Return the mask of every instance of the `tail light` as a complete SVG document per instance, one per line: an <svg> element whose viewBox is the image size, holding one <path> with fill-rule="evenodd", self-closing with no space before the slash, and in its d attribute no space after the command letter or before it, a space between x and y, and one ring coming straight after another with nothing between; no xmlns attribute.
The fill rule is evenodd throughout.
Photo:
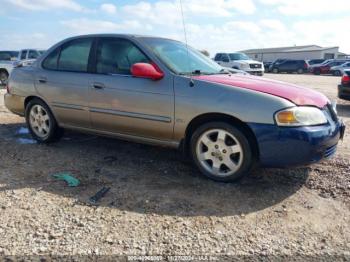
<svg viewBox="0 0 350 262"><path fill-rule="evenodd" d="M342 84L349 84L350 82L350 76L345 74L344 76L343 74L342 80Z"/></svg>

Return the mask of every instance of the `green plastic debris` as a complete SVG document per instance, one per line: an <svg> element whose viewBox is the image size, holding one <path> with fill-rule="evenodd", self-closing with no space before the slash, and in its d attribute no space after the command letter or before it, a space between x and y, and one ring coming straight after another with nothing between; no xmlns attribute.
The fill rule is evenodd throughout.
<svg viewBox="0 0 350 262"><path fill-rule="evenodd" d="M77 187L80 183L80 181L72 176L71 175L70 173L57 173L52 175L55 179L59 180L63 180L66 181L69 187Z"/></svg>

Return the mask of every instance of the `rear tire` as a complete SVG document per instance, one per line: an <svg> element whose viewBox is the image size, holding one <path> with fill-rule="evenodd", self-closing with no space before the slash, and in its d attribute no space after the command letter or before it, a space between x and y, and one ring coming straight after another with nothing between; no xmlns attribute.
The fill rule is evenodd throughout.
<svg viewBox="0 0 350 262"><path fill-rule="evenodd" d="M9 74L6 72L8 71L2 70L0 72L0 85L6 85L8 80Z"/></svg>
<svg viewBox="0 0 350 262"><path fill-rule="evenodd" d="M223 182L231 182L242 178L243 176L247 175L254 165L255 160L253 154L251 146L248 139L241 130L241 129L224 122L210 122L199 127L192 135L190 143L191 158L202 174L213 180Z"/></svg>
<svg viewBox="0 0 350 262"><path fill-rule="evenodd" d="M62 137L63 133L63 129L58 126L57 122L50 109L42 100L38 99L32 99L26 107L25 118L26 116L26 122L30 132L34 139L41 143L49 143L57 141Z"/></svg>
<svg viewBox="0 0 350 262"><path fill-rule="evenodd" d="M276 74L280 72L279 71L277 68L273 68L272 72Z"/></svg>
<svg viewBox="0 0 350 262"><path fill-rule="evenodd" d="M299 68L297 71L298 74L301 74L305 71L303 69Z"/></svg>

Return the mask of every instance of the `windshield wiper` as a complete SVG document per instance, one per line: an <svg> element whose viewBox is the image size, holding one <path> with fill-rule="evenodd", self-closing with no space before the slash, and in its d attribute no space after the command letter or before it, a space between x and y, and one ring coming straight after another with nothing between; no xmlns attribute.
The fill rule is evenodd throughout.
<svg viewBox="0 0 350 262"><path fill-rule="evenodd" d="M224 68L220 70L219 73L220 74L232 74L226 69Z"/></svg>
<svg viewBox="0 0 350 262"><path fill-rule="evenodd" d="M179 75L200 75L205 74L200 70L195 70L191 72L180 72Z"/></svg>
<svg viewBox="0 0 350 262"><path fill-rule="evenodd" d="M222 70L216 73L214 72L203 72L200 70L195 70L190 73L191 72L180 72L179 75L213 75L222 73Z"/></svg>

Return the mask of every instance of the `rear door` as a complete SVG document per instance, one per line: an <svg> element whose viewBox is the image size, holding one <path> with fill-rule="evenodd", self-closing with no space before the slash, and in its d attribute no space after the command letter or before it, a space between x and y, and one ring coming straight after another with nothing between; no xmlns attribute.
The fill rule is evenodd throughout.
<svg viewBox="0 0 350 262"><path fill-rule="evenodd" d="M67 126L89 128L91 127L88 106L89 97L88 96L89 86L93 79L93 75L90 74L88 68L90 53L94 38L88 37L77 39L67 42L60 47L53 51L46 57L36 75L35 84L39 93L49 104L59 123Z"/></svg>
<svg viewBox="0 0 350 262"><path fill-rule="evenodd" d="M90 89L89 93L92 128L102 131L163 140L168 140L172 139L174 122L174 103L173 76L167 73L162 80L154 81L149 79L137 78L133 77L130 70L132 65L136 63L152 63L145 53L132 41L124 38L108 37L103 37L98 40L96 47L95 67L94 70L96 74L90 84Z"/></svg>

